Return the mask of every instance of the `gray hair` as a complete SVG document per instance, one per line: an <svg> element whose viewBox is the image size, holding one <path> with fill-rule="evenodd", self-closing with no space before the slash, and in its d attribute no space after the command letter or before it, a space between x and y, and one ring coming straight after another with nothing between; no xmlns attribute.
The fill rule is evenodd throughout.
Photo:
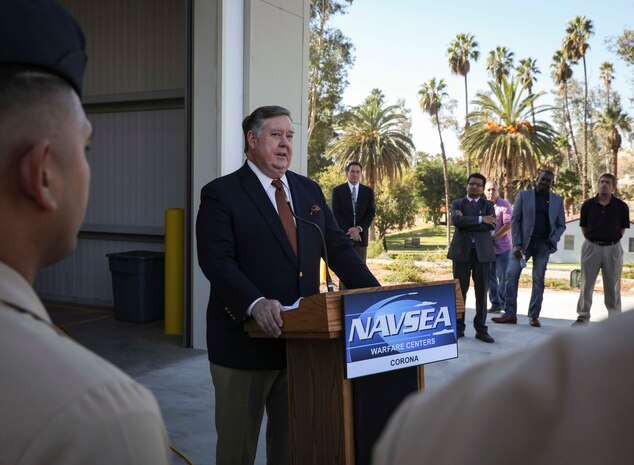
<svg viewBox="0 0 634 465"><path fill-rule="evenodd" d="M249 145L247 135L251 131L257 136L259 135L266 121L266 120L279 116L286 116L291 119L289 110L280 106L262 106L255 110L243 120L242 125L245 145L244 150L245 154L248 150Z"/></svg>

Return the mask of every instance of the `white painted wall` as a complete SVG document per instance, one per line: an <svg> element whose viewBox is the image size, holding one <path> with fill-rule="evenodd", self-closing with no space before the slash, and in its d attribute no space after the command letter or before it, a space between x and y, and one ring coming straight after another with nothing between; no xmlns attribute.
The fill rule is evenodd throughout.
<svg viewBox="0 0 634 465"><path fill-rule="evenodd" d="M565 231L559 243L557 252L550 256L549 263L580 263L581 249L582 245L585 240L581 231L579 218L567 222ZM634 225L625 231L624 236L621 240L621 245L624 251L624 263L629 264L634 264L634 253L629 251L629 247L630 239L634 239ZM572 250L565 250L565 246L566 236L572 236L574 239L574 246Z"/></svg>

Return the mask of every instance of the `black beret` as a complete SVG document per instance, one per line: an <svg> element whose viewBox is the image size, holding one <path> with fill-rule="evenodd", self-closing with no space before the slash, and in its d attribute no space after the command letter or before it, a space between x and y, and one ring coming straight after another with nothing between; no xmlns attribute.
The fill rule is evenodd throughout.
<svg viewBox="0 0 634 465"><path fill-rule="evenodd" d="M85 39L82 31L75 19L54 0L0 0L0 64L13 64L32 65L44 68L66 79L81 97L83 75L87 59L85 52Z"/></svg>

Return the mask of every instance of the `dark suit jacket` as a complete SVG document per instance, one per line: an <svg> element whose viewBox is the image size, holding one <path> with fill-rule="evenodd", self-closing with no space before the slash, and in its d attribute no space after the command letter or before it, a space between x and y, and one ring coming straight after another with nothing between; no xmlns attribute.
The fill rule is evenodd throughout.
<svg viewBox="0 0 634 465"><path fill-rule="evenodd" d="M512 223L512 238L513 246L520 245L524 251L529 246L535 224L535 189L527 189L519 192L513 208ZM550 232L549 239L549 250L551 254L557 251L557 244L566 228L564 206L562 197L549 191L549 207L548 211Z"/></svg>
<svg viewBox="0 0 634 465"><path fill-rule="evenodd" d="M478 216L482 216L495 215L494 204L490 201L480 197L475 210L471 205L467 197L452 201L451 214L451 219L454 226L454 235L448 253L448 258L457 262L468 262L472 246L472 238L475 239L476 252L478 261L482 263L491 262L495 262L495 255L492 238L490 233L496 226L483 223L478 223ZM462 212L462 216L457 214L458 211Z"/></svg>
<svg viewBox="0 0 634 465"><path fill-rule="evenodd" d="M343 231L347 232L349 228L360 225L363 230L361 233L361 241L360 245L364 247L368 245L368 230L375 216L376 209L373 189L359 183L358 185L357 202L357 217L356 226L353 222L353 211L351 197L351 192L347 182L334 188L332 194L332 210L337 222Z"/></svg>
<svg viewBox="0 0 634 465"><path fill-rule="evenodd" d="M301 296L319 293L319 273L322 245L319 233L315 228L297 221L298 256L294 254L277 212L254 172L246 164L233 173L214 180L203 188L196 226L198 255L200 267L212 285L207 314L207 342L210 361L223 366L250 369L279 369L286 366L284 339L250 339L243 331L243 325L249 305L258 298L278 299L283 305L291 305ZM307 178L287 171L287 178L296 215L318 224L325 234L331 268L352 287L371 287L380 285L354 251L350 239L341 232L318 185Z"/></svg>

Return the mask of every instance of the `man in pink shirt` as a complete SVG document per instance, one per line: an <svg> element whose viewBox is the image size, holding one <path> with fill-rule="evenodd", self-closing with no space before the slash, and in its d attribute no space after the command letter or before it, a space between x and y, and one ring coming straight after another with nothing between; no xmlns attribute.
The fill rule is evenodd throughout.
<svg viewBox="0 0 634 465"><path fill-rule="evenodd" d="M499 188L496 182L490 181L486 183L485 190L486 198L494 203L495 213L497 221L494 231L492 231L492 237L496 259L491 268L489 291L489 298L491 305L488 311L490 313L499 313L505 309L505 302L506 274L512 247L511 232L512 205L507 201L499 196Z"/></svg>

